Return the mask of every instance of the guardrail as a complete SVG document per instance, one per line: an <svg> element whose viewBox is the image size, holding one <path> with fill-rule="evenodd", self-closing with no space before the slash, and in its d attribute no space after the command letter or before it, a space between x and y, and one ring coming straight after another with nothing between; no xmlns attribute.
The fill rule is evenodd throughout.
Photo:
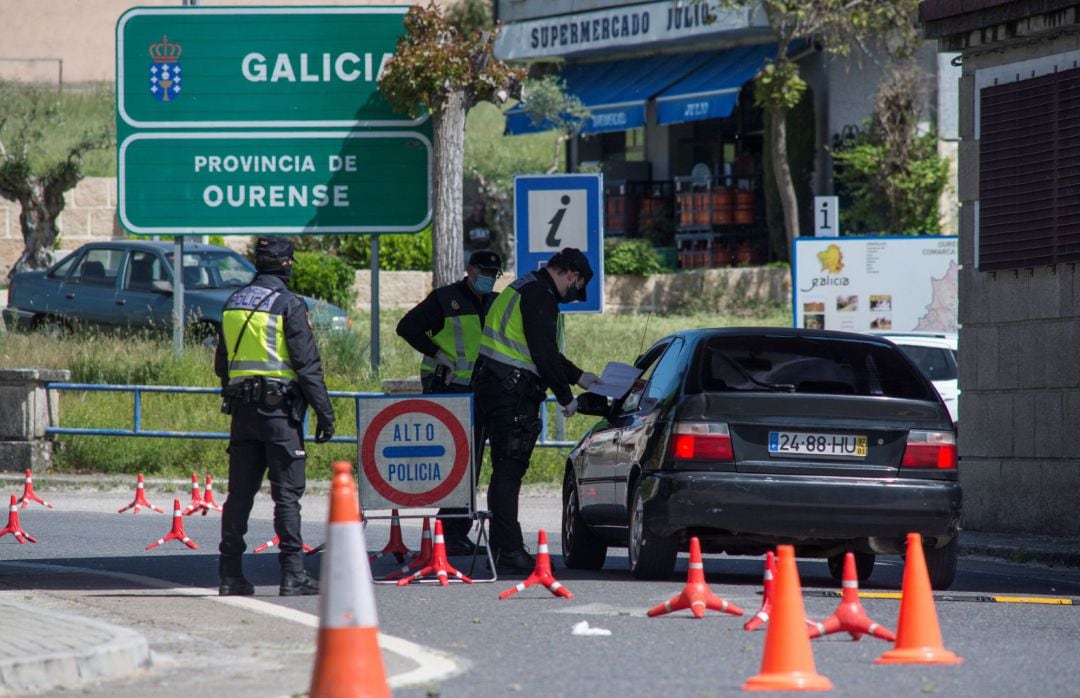
<svg viewBox="0 0 1080 698"><path fill-rule="evenodd" d="M142 395L146 393L201 394L220 396L221 388L166 386L100 384L52 382L46 384L47 391L129 392L133 395L132 429L66 427L50 426L45 430L48 435L65 435L212 439L229 439L228 432L191 432L142 429ZM554 438L549 437L548 403L555 404L554 398L548 398L541 410L542 431L536 446L551 448L571 447L577 442L564 439L558 428ZM383 393L370 392L328 391L331 398L353 399L356 416L360 411L360 400L367 398L384 397ZM356 433L349 435L337 434L330 440L334 443L355 443L360 426L357 415ZM305 422L305 433L309 433Z"/></svg>

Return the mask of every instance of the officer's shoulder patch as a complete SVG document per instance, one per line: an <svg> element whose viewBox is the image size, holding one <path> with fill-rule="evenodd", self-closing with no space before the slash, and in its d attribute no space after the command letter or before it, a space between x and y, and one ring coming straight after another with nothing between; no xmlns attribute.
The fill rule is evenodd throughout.
<svg viewBox="0 0 1080 698"><path fill-rule="evenodd" d="M461 307L457 300L455 300L457 299L451 300L450 306L453 311L459 311Z"/></svg>

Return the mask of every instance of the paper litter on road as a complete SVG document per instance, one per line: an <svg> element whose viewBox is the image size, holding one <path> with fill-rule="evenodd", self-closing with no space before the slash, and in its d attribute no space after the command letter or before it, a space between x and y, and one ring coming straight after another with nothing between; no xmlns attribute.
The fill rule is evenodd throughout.
<svg viewBox="0 0 1080 698"><path fill-rule="evenodd" d="M579 636L609 636L612 634L610 630L596 627L590 627L587 620L583 620L573 626L572 635Z"/></svg>

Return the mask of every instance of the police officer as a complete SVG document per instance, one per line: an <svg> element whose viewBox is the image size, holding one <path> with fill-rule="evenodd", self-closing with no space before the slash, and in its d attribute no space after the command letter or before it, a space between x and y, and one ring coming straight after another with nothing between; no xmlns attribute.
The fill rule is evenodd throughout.
<svg viewBox="0 0 1080 698"><path fill-rule="evenodd" d="M285 237L258 237L255 247L256 275L251 284L233 293L225 304L214 366L223 386L223 410L232 415L229 451L229 492L223 507L219 565L220 595L253 595L254 587L243 575L241 563L249 514L265 473L269 471L281 570L280 595L318 595L319 585L303 568L300 501L306 486L303 417L309 403L317 416L315 442L327 442L334 434L334 414L324 381L319 354L303 299L287 289L293 262L293 244Z"/></svg>
<svg viewBox="0 0 1080 698"><path fill-rule="evenodd" d="M489 250L472 252L468 261L465 277L459 281L436 289L403 316L397 327L397 334L424 356L419 370L424 393L468 393L472 391L472 379L481 339L485 315L497 296L493 291L495 279L501 274L502 262L498 254ZM451 555L466 555L478 552L477 546L467 537L472 522L463 516L442 520L447 553ZM485 437L480 421L474 422L474 478L479 472ZM439 515L467 515L469 510L460 508L447 508L440 511Z"/></svg>
<svg viewBox="0 0 1080 698"><path fill-rule="evenodd" d="M498 572L507 574L532 572L536 559L525 549L518 517L518 499L521 483L541 428L539 413L547 389L551 389L566 416L576 413L577 401L570 390L573 383L587 389L599 380L595 374L583 371L562 355L559 348L563 325L558 304L585 300L587 285L594 275L586 256L577 248L565 248L553 256L545 267L518 278L500 294L488 312L480 350L481 357L474 385L480 418L491 440L492 473L487 503L492 514L491 542Z"/></svg>

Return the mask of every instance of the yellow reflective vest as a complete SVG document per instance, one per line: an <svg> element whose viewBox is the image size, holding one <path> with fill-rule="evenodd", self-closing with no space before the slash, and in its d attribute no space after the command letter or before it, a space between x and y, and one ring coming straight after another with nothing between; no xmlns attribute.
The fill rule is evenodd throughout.
<svg viewBox="0 0 1080 698"><path fill-rule="evenodd" d="M472 302L460 297L460 291L457 285L449 285L436 290L436 296L443 310L444 323L442 328L429 339L454 361L454 369L450 381L452 385L466 386L470 384L481 341L482 325L480 316L471 310L473 306ZM424 356L421 363L420 371L422 377L432 374L439 366L433 357Z"/></svg>
<svg viewBox="0 0 1080 698"><path fill-rule="evenodd" d="M288 298L287 293L253 285L237 291L227 301L222 318L222 329L228 357L228 375L230 383L256 376L279 379L286 382L295 379L296 375L292 368L285 338L285 323L281 312Z"/></svg>

